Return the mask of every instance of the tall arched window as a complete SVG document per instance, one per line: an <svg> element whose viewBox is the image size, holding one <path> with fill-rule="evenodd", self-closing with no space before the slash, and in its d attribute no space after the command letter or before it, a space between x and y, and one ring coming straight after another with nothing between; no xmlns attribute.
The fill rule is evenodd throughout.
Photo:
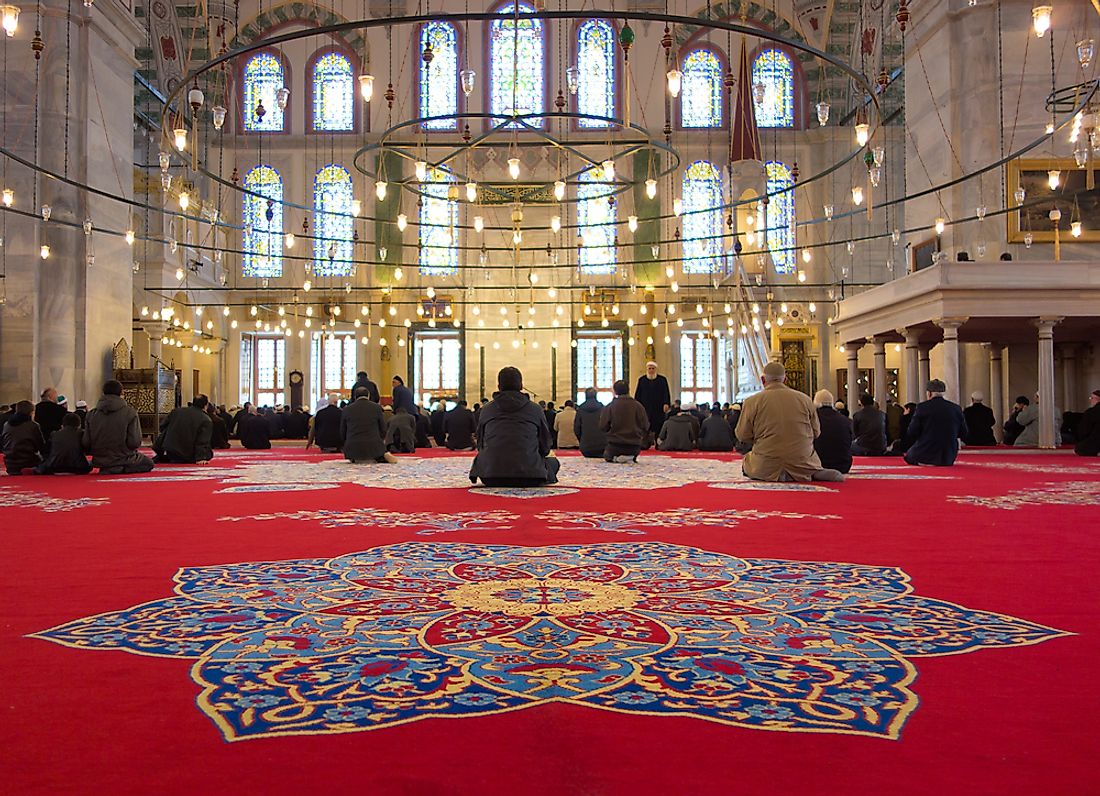
<svg viewBox="0 0 1100 796"><path fill-rule="evenodd" d="M311 130L316 131L349 132L354 130L355 105L354 71L350 60L338 50L321 54L314 62L310 78L311 94Z"/></svg>
<svg viewBox="0 0 1100 796"><path fill-rule="evenodd" d="M265 132L280 132L284 130L285 112L279 108L277 101L277 93L285 84L285 70L282 62L274 53L260 52L251 56L247 61L244 68L243 117L243 126L246 131ZM257 109L262 101L263 115L257 115Z"/></svg>
<svg viewBox="0 0 1100 796"><path fill-rule="evenodd" d="M419 215L419 265L421 274L438 276L457 273L458 265L457 239L458 202L450 197L450 190L454 183L453 173L441 168L433 167L428 169L425 182L421 183L422 199Z"/></svg>
<svg viewBox="0 0 1100 796"><path fill-rule="evenodd" d="M349 276L353 269L353 218L351 214L351 203L354 195L350 173L340 165L330 164L317 171L314 182L314 273L319 276Z"/></svg>
<svg viewBox="0 0 1100 796"><path fill-rule="evenodd" d="M577 53L578 87L576 105L578 113L596 116L613 117L615 113L615 99L617 91L617 80L615 56L616 38L613 26L605 20L593 19L584 21L577 29ZM610 123L594 119L580 118L577 126L583 129L600 129L609 127Z"/></svg>
<svg viewBox="0 0 1100 796"><path fill-rule="evenodd" d="M794 126L794 68L790 57L781 50L770 48L759 53L754 60L752 66L752 78L754 89L754 107L757 124L761 127L780 128ZM763 87L762 102L756 102L757 85Z"/></svg>
<svg viewBox="0 0 1100 796"><path fill-rule="evenodd" d="M245 174L244 187L247 192L243 198L242 219L244 230L242 238L242 272L245 277L269 278L282 276L283 196L282 179L276 170L268 166L258 165Z"/></svg>
<svg viewBox="0 0 1100 796"><path fill-rule="evenodd" d="M721 174L715 165L707 161L696 161L689 165L684 174L682 192L683 217L682 246L684 273L692 274L711 273L718 270L722 251L723 217L721 206L723 201Z"/></svg>
<svg viewBox="0 0 1100 796"><path fill-rule="evenodd" d="M794 190L784 190L793 187L793 180L789 169L782 162L770 161L766 163L766 190L770 197L765 214L767 229L767 242L776 274L790 274L796 271L794 244L795 240L794 227L795 223ZM776 190L784 193L775 194Z"/></svg>
<svg viewBox="0 0 1100 796"><path fill-rule="evenodd" d="M490 22L489 45L489 72L490 112L503 115L536 113L543 111L545 99L545 47L543 22L528 16L536 11L533 6L522 0L507 3L498 9L499 18ZM543 119L532 118L525 121L532 126L542 126Z"/></svg>
<svg viewBox="0 0 1100 796"><path fill-rule="evenodd" d="M458 42L456 26L444 21L432 21L420 26L420 54L424 52L427 45L431 44L432 60L426 65L422 57L417 59L419 66L418 99L419 115L423 117L453 115L459 113L458 87L459 75ZM423 127L428 130L455 130L458 126L457 119L452 117L424 122Z"/></svg>
<svg viewBox="0 0 1100 796"><path fill-rule="evenodd" d="M724 123L722 75L722 62L711 49L701 48L692 51L684 59L682 67L681 112L681 126L685 128L707 128L722 127Z"/></svg>
<svg viewBox="0 0 1100 796"><path fill-rule="evenodd" d="M603 180L600 168L591 168L581 173L577 190L577 220L581 243L579 255L579 264L582 272L590 274L609 274L614 272L616 266L615 229L616 212L609 200L613 186Z"/></svg>

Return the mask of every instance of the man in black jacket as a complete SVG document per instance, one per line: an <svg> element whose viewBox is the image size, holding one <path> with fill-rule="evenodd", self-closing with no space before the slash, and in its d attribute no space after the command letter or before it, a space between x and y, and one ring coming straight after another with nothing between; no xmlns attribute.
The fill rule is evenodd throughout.
<svg viewBox="0 0 1100 796"><path fill-rule="evenodd" d="M353 397L360 388L366 388L368 399L376 403L380 403L380 396L378 388L374 382L370 380L366 372L361 371L356 374L356 381L352 389Z"/></svg>
<svg viewBox="0 0 1100 796"><path fill-rule="evenodd" d="M814 448L821 462L823 468L830 468L846 474L850 472L853 463L852 450L853 430L851 421L836 411L834 407L834 396L827 390L819 390L814 397L820 428L820 435L814 439Z"/></svg>
<svg viewBox="0 0 1100 796"><path fill-rule="evenodd" d="M437 401L430 413L431 434L437 446L442 447L446 444L445 420L447 415L443 401Z"/></svg>
<svg viewBox="0 0 1100 796"><path fill-rule="evenodd" d="M585 400L576 407L576 415L574 419L574 432L578 439L581 453L585 458L602 458L607 444L606 433L600 428L600 420L602 412L605 407L597 398L597 389L588 387L585 392Z"/></svg>
<svg viewBox="0 0 1100 796"><path fill-rule="evenodd" d="M530 487L556 483L560 463L551 453L551 433L546 421L545 413L523 393L522 374L516 367L505 367L498 374L498 391L488 405L482 408L477 429L477 453L468 476L473 484L479 479L487 486L514 487Z"/></svg>
<svg viewBox="0 0 1100 796"><path fill-rule="evenodd" d="M451 450L468 451L474 449L474 436L476 429L475 421L473 412L468 408L466 400L460 400L456 406L449 412L445 414L444 421L445 446Z"/></svg>
<svg viewBox="0 0 1100 796"><path fill-rule="evenodd" d="M353 391L354 400L340 411L341 415L339 429L342 441L342 450L346 459L354 463L373 462L396 463L396 458L385 450L386 425L381 406L369 398L369 390L365 387L356 387Z"/></svg>
<svg viewBox="0 0 1100 796"><path fill-rule="evenodd" d="M962 411L967 424L968 434L964 441L967 445L978 446L996 446L996 441L993 429L996 423L992 408L984 405L984 394L978 390L971 394L972 404Z"/></svg>
<svg viewBox="0 0 1100 796"><path fill-rule="evenodd" d="M339 397L336 393L328 395L328 405L317 412L313 419L312 426L309 431L307 441L307 450L315 443L323 453L333 453L340 452L342 443L341 426L341 408L337 405ZM355 390L362 390L366 388L356 386Z"/></svg>
<svg viewBox="0 0 1100 796"><path fill-rule="evenodd" d="M21 401L16 404L14 412L0 430L0 447L3 451L5 467L8 475L20 475L24 469L35 467L42 461L41 455L45 447L44 438L38 425L31 417L35 406L28 401Z"/></svg>
<svg viewBox="0 0 1100 796"><path fill-rule="evenodd" d="M715 404L707 418L702 422L698 444L699 451L719 451L724 452L733 450L735 438L733 432L719 406Z"/></svg>
<svg viewBox="0 0 1100 796"><path fill-rule="evenodd" d="M643 441L643 447L647 447L655 442L671 405L671 394L667 379L662 375L658 375L658 367L655 361L646 362L646 373L639 377L636 387L634 399L643 405L649 422L648 435L647 439Z"/></svg>
<svg viewBox="0 0 1100 796"><path fill-rule="evenodd" d="M84 453L82 441L81 418L77 413L68 413L63 420L62 428L55 432L52 439L49 455L35 469L35 474L46 475L61 473L89 474L92 468Z"/></svg>
<svg viewBox="0 0 1100 796"><path fill-rule="evenodd" d="M1004 444L1010 446L1014 445L1017 438L1023 433L1024 427L1019 423L1017 419L1020 413L1026 409L1030 404L1030 399L1023 395L1019 395L1016 399L1009 417L1003 425L1004 435Z"/></svg>
<svg viewBox="0 0 1100 796"><path fill-rule="evenodd" d="M887 444L886 425L886 415L876 407L874 398L868 394L862 394L860 398L860 409L852 416L853 435L854 439L851 451L854 455L869 456L881 455L885 453Z"/></svg>
<svg viewBox="0 0 1100 796"><path fill-rule="evenodd" d="M156 455L154 462L159 463L206 463L214 457L211 442L213 427L212 422L206 411L208 400L206 396L199 394L190 405L174 409L163 422L160 433L153 446Z"/></svg>
<svg viewBox="0 0 1100 796"><path fill-rule="evenodd" d="M238 419L237 426L238 435L243 447L252 450L265 450L271 448L269 426L263 417L257 414L256 408L252 404L247 404L248 408L246 414Z"/></svg>
<svg viewBox="0 0 1100 796"><path fill-rule="evenodd" d="M942 380L934 379L928 382L926 393L928 399L918 405L909 426L908 435L911 444L904 457L905 461L911 465L927 464L941 466L951 466L957 457L960 439L967 436L967 425L961 408L943 397L946 387Z"/></svg>
<svg viewBox="0 0 1100 796"><path fill-rule="evenodd" d="M52 434L62 426L62 422L67 412L66 408L58 402L58 392L52 387L43 391L40 402L34 407L34 421L38 424L48 449Z"/></svg>
<svg viewBox="0 0 1100 796"><path fill-rule="evenodd" d="M1100 452L1100 389L1094 391L1089 395L1090 408L1085 411L1076 429L1076 435L1075 454L1082 456L1097 456Z"/></svg>

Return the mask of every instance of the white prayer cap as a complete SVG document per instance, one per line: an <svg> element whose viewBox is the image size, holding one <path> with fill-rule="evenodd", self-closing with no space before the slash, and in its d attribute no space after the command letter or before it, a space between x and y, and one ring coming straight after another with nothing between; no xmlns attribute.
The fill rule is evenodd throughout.
<svg viewBox="0 0 1100 796"><path fill-rule="evenodd" d="M658 366L656 362L651 360L646 363L646 367L652 366L656 368Z"/></svg>
<svg viewBox="0 0 1100 796"><path fill-rule="evenodd" d="M984 401L984 393L980 391L973 391L970 396L973 401L979 402Z"/></svg>

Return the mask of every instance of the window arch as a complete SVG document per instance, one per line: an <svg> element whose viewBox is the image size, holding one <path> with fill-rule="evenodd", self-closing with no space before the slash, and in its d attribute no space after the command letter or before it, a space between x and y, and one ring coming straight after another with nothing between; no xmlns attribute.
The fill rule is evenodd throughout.
<svg viewBox="0 0 1100 796"><path fill-rule="evenodd" d="M715 165L707 161L696 161L689 165L685 172L682 185L683 225L682 245L683 271L688 274L712 273L718 269L722 249L723 219L722 208L723 198L721 172Z"/></svg>
<svg viewBox="0 0 1100 796"><path fill-rule="evenodd" d="M423 194L419 215L419 267L422 275L448 275L457 273L458 263L457 236L458 202L450 196L456 180L451 172L439 167L429 167L425 182L419 185Z"/></svg>
<svg viewBox="0 0 1100 796"><path fill-rule="evenodd" d="M243 82L244 86L242 116L244 130L251 132L281 132L285 131L286 111L278 107L277 92L286 85L287 74L285 66L280 57L270 52L257 52L247 59L243 71ZM256 109L261 101L264 112L262 116L257 116Z"/></svg>
<svg viewBox="0 0 1100 796"><path fill-rule="evenodd" d="M795 272L795 211L793 190L788 190L794 185L790 170L783 163L769 160L766 164L766 188L769 198L765 213L767 232L767 242L776 274L790 274Z"/></svg>
<svg viewBox="0 0 1100 796"><path fill-rule="evenodd" d="M333 163L320 169L314 178L314 253L313 270L317 276L349 276L353 269L353 217L350 212L353 193L351 176L345 168Z"/></svg>
<svg viewBox="0 0 1100 796"><path fill-rule="evenodd" d="M320 52L312 60L309 83L311 92L310 103L311 114L310 129L315 132L354 132L356 112L354 68L349 58L338 50L328 49Z"/></svg>
<svg viewBox="0 0 1100 796"><path fill-rule="evenodd" d="M616 267L615 227L616 213L614 206L609 202L612 192L612 185L603 180L600 169L593 167L581 173L577 190L577 220L581 243L578 260L582 272L590 274L609 274L614 272Z"/></svg>
<svg viewBox="0 0 1100 796"><path fill-rule="evenodd" d="M536 11L534 6L522 0L507 3L496 10L500 17L491 21L489 31L489 77L490 113L503 115L537 113L545 108L545 42L543 21L528 16ZM525 121L532 126L542 126L544 119L532 118Z"/></svg>
<svg viewBox="0 0 1100 796"><path fill-rule="evenodd" d="M577 113L614 118L616 109L617 81L615 29L608 21L599 19L590 19L581 23L577 30L577 51L578 89L576 97ZM578 127L582 129L604 129L610 126L609 122L583 118L578 120Z"/></svg>
<svg viewBox="0 0 1100 796"><path fill-rule="evenodd" d="M752 78L754 89L754 109L758 127L781 128L793 127L795 123L794 98L794 86L795 82L794 67L791 57L784 51L774 48L769 48L760 52L754 59L752 65ZM762 102L756 102L756 86L763 87Z"/></svg>
<svg viewBox="0 0 1100 796"><path fill-rule="evenodd" d="M423 53L426 45L431 44L433 56L430 64L425 64L422 58L416 59L419 65L418 92L418 112L421 117L451 115L459 113L459 58L457 29L452 23L436 20L424 24L420 27L419 52ZM425 122L422 127L427 130L456 130L459 122L454 117Z"/></svg>
<svg viewBox="0 0 1100 796"><path fill-rule="evenodd" d="M244 195L242 213L243 234L242 239L242 272L245 277L272 278L282 276L283 186L281 176L274 168L263 165L256 165L244 177L244 189L249 192Z"/></svg>
<svg viewBox="0 0 1100 796"><path fill-rule="evenodd" d="M682 76L680 123L683 128L716 128L724 126L725 120L722 79L723 75L723 61L714 50L707 48L698 48L688 53L682 64Z"/></svg>

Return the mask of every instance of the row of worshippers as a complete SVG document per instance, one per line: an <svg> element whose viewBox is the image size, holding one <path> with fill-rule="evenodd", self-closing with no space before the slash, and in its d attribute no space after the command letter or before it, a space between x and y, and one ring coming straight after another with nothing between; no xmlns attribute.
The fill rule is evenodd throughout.
<svg viewBox="0 0 1100 796"><path fill-rule="evenodd" d="M87 403L82 400L77 401L74 409L70 411L67 397L58 394L56 388L48 387L42 391L39 402L16 402L9 405L0 405L0 428L17 413L17 406L21 403L30 403L31 407L30 415L39 427L48 448L53 433L62 428L64 418L71 413L76 415L82 429L87 413Z"/></svg>

